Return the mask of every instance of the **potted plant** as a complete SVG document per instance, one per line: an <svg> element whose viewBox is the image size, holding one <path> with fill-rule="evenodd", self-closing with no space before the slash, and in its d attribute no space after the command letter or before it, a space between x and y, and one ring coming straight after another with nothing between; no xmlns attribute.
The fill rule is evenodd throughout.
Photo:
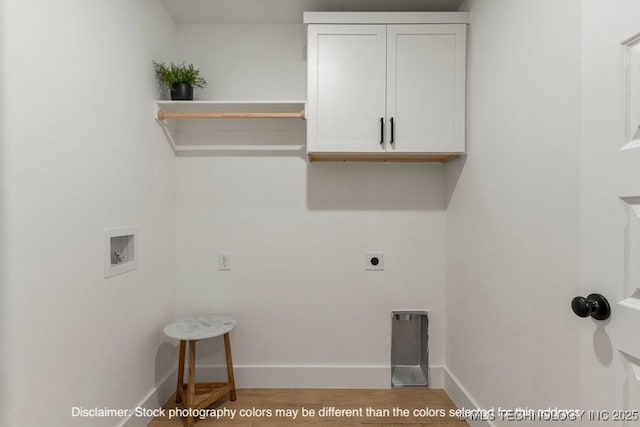
<svg viewBox="0 0 640 427"><path fill-rule="evenodd" d="M166 87L170 92L172 100L193 100L193 87L204 88L207 84L206 80L200 76L200 71L191 64L187 65L183 62L182 64L176 64L172 62L168 65L161 63L157 63L153 62L157 78L160 84Z"/></svg>

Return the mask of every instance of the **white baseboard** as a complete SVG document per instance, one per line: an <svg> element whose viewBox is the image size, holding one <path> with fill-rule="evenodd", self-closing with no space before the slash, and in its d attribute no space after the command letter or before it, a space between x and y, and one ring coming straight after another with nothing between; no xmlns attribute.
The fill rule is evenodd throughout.
<svg viewBox="0 0 640 427"><path fill-rule="evenodd" d="M235 383L238 388L374 388L389 388L391 383L391 366L234 366ZM226 366L203 366L197 367L196 374L199 379L206 382L226 381Z"/></svg>
<svg viewBox="0 0 640 427"><path fill-rule="evenodd" d="M429 366L429 388L435 389L439 389L444 388L444 367L440 366Z"/></svg>
<svg viewBox="0 0 640 427"><path fill-rule="evenodd" d="M117 426L120 427L146 427L151 421L153 417L141 417L135 415L135 408L157 409L162 407L176 389L176 370L174 370L166 375L164 379L159 382L158 386L151 390L141 402L133 408L131 408L134 414L123 419Z"/></svg>
<svg viewBox="0 0 640 427"><path fill-rule="evenodd" d="M481 408L480 407L475 400L458 381L455 376L450 373L446 368L443 369L444 383L443 387L456 406L459 408L475 409ZM469 426L472 427L495 427L495 424L491 421L478 421L468 420Z"/></svg>
<svg viewBox="0 0 640 427"><path fill-rule="evenodd" d="M238 388L351 388L384 389L390 388L391 380L391 366L234 366L235 381ZM222 366L206 366L197 368L197 376L205 381L226 381L226 368ZM444 370L443 366L431 366L429 372L430 388L444 388Z"/></svg>

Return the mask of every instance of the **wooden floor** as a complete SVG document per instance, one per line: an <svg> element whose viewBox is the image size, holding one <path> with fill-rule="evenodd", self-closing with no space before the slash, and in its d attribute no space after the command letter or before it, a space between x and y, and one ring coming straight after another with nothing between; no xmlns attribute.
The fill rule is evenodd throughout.
<svg viewBox="0 0 640 427"><path fill-rule="evenodd" d="M237 389L237 401L221 400L209 408L210 416L196 422L194 427L231 426L265 426L298 425L329 426L360 426L364 425L450 427L468 426L466 422L450 416L449 411L456 407L443 390L423 388L396 388L383 390L327 389ZM170 411L176 408L173 395L164 406L165 412L164 416L154 418L148 427L178 427L187 424ZM336 410L343 410L343 414L338 414ZM213 414L217 409L219 416Z"/></svg>

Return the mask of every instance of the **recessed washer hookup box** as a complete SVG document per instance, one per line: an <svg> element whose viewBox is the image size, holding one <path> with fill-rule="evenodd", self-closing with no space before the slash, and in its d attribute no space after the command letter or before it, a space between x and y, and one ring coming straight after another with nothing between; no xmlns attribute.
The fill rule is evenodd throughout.
<svg viewBox="0 0 640 427"><path fill-rule="evenodd" d="M428 316L428 311L392 311L392 334L391 355L392 377L392 387L420 386L424 387L429 386Z"/></svg>

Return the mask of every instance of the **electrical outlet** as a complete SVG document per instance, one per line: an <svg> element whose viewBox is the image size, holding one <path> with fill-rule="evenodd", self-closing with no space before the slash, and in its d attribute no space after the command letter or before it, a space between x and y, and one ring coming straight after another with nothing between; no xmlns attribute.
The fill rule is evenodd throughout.
<svg viewBox="0 0 640 427"><path fill-rule="evenodd" d="M221 271L227 271L231 270L231 253L226 252L222 252L218 254L218 269Z"/></svg>
<svg viewBox="0 0 640 427"><path fill-rule="evenodd" d="M384 270L384 254L381 252L367 252L365 258L365 269L371 271L380 271Z"/></svg>

